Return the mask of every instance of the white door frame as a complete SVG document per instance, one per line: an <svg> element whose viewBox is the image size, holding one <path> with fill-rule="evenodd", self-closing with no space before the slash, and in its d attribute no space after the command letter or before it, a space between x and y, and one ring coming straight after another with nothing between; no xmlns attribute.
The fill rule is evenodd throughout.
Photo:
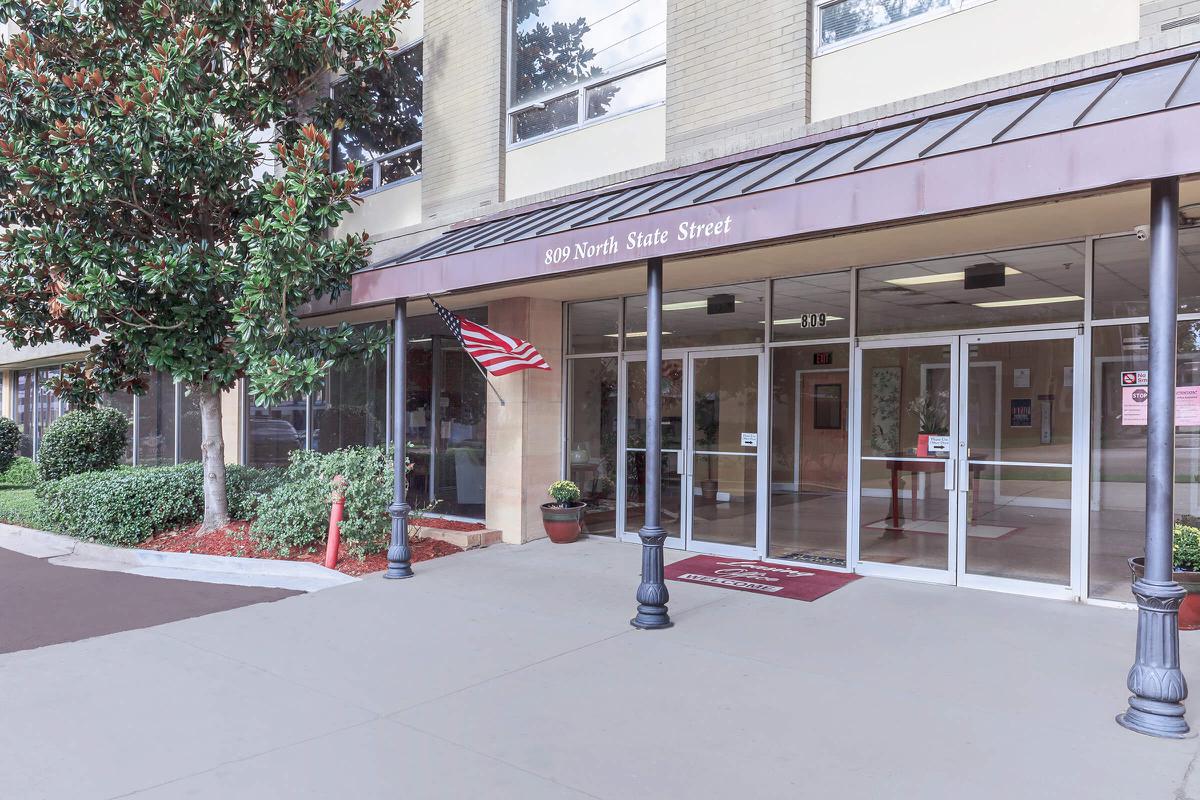
<svg viewBox="0 0 1200 800"><path fill-rule="evenodd" d="M676 463L681 475L680 536L667 536L666 547L700 553L741 558L760 558L766 553L766 534L769 509L769 414L766 348L760 345L705 348L675 348L663 351L662 361L677 360L682 361L683 435L682 449L678 450ZM756 356L758 369L757 411L758 443L756 458L756 531L754 548L691 541L691 525L694 497L694 481L692 473L695 454L692 438L694 421L694 360L704 358ZM618 515L617 536L622 541L639 542L637 531L628 530L625 519L627 505L628 385L628 363L647 361L645 352L632 352L622 356L618 385L618 485L617 489Z"/></svg>
<svg viewBox="0 0 1200 800"><path fill-rule="evenodd" d="M851 412L854 435L852 445L851 496L850 545L848 563L852 564L855 572L863 575L894 578L942 584L953 584L957 573L957 548L955 542L954 522L957 518L958 491L954 491L957 477L956 463L947 463L944 479L947 495L947 566L943 569L863 561L860 555L862 479L862 465L864 461L888 461L887 456L864 456L862 437L864 414L870 413L863 406L862 399L868 384L863 374L863 352L869 350L921 347L949 347L950 379L950 396L948 400L951 452L957 457L959 416L952 411L958 407L959 381L957 377L959 336L954 334L935 335L907 337L899 341L878 340L857 342L852 354L853 405ZM939 462L947 462L944 458L906 456L905 460Z"/></svg>
<svg viewBox="0 0 1200 800"><path fill-rule="evenodd" d="M1044 466L1050 469L1071 469L1071 529L1069 538L1070 560L1067 584L1052 584L1022 579L987 576L968 573L966 559L968 500L970 474L967 453L967 421L969 410L969 385L970 345L1003 342L1025 342L1059 340L1072 341L1072 374L1078 377L1083 337L1079 328L1067 330L1048 330L1019 333L980 333L961 336L958 371L960 378L959 430L965 432L957 442L959 474L957 484L960 499L957 523L957 583L961 586L1057 599L1079 599L1082 595L1083 532L1086 520L1088 486L1082 463L1087 457L1086 436L1081 433L1079 422L1087 411L1086 392L1079 391L1077 379L1072 382L1072 434L1071 463L1067 465L1044 464L998 460L997 464L1012 466ZM997 388L998 393L1003 387L1002 382Z"/></svg>

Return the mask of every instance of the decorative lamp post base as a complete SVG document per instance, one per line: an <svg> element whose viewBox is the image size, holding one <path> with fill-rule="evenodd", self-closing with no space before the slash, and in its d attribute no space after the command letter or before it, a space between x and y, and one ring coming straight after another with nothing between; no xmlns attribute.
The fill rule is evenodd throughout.
<svg viewBox="0 0 1200 800"><path fill-rule="evenodd" d="M669 600L669 595L664 578L663 546L667 534L662 528L646 526L638 532L642 542L642 579L637 591L636 598L638 602L637 615L629 622L633 627L645 630L670 628L674 625L668 614L667 604Z"/></svg>
<svg viewBox="0 0 1200 800"><path fill-rule="evenodd" d="M411 508L405 503L389 506L389 512L392 518L392 540L387 552L388 566L384 576L385 579L399 579L410 578L414 575L411 565L411 550L408 543L407 518Z"/></svg>
<svg viewBox="0 0 1200 800"><path fill-rule="evenodd" d="M1129 708L1115 718L1119 725L1132 731L1162 738L1183 738L1191 736L1182 701L1187 697L1187 685L1180 666L1178 639L1178 610L1187 593L1174 581L1156 581L1140 578L1133 583L1132 590L1138 602L1138 622L1136 660L1128 675L1127 686L1133 694L1129 699Z"/></svg>

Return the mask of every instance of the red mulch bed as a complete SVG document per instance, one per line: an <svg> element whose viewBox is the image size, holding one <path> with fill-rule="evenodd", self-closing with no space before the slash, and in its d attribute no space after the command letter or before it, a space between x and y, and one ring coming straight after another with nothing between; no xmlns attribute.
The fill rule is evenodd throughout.
<svg viewBox="0 0 1200 800"><path fill-rule="evenodd" d="M160 532L137 546L143 549L172 552L273 559L284 558L275 553L255 548L249 538L249 521L234 521L224 528L198 536L199 525ZM387 569L386 553L369 554L361 561L349 553L344 542L339 551L337 570L353 577ZM410 543L413 563L461 552L461 548L449 543L431 539L411 538ZM323 564L325 551L323 543L314 553L294 553L285 559Z"/></svg>
<svg viewBox="0 0 1200 800"><path fill-rule="evenodd" d="M439 530L462 531L476 531L485 529L487 525L477 522L470 522L433 517L410 516L410 527L434 528Z"/></svg>

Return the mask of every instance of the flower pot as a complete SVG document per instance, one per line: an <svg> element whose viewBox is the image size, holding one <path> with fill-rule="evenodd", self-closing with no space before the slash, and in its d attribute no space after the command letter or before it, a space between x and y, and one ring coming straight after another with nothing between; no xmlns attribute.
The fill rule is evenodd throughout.
<svg viewBox="0 0 1200 800"><path fill-rule="evenodd" d="M549 538L556 543L570 543L577 539L581 531L583 510L587 507L586 503L579 502L565 508L554 503L548 503L541 506L544 528Z"/></svg>
<svg viewBox="0 0 1200 800"><path fill-rule="evenodd" d="M916 454L919 457L927 457L929 454L928 446L929 442L930 434L924 433L920 433L918 436L918 440Z"/></svg>
<svg viewBox="0 0 1200 800"><path fill-rule="evenodd" d="M1187 593L1179 611L1179 630L1200 630L1200 572L1181 572L1173 571L1172 579L1182 587ZM1136 557L1128 560L1134 579L1144 577L1144 557Z"/></svg>

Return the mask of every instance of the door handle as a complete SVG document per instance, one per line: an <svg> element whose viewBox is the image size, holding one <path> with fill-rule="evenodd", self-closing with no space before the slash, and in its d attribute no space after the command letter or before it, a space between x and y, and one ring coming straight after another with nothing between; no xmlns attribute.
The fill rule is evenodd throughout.
<svg viewBox="0 0 1200 800"><path fill-rule="evenodd" d="M957 480L957 459L949 458L947 462L944 478L944 490L948 492L954 491Z"/></svg>

